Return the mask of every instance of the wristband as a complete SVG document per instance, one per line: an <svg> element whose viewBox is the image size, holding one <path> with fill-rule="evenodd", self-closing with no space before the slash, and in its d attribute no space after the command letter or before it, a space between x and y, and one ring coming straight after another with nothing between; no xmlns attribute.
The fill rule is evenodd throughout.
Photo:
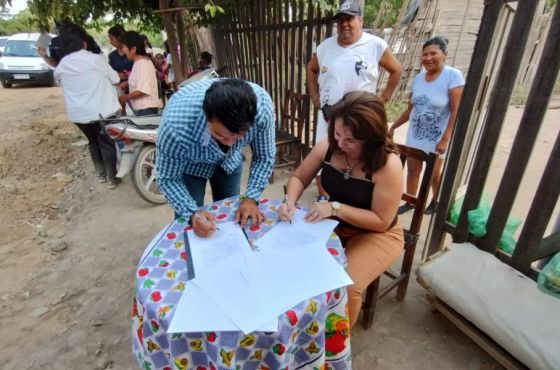
<svg viewBox="0 0 560 370"><path fill-rule="evenodd" d="M253 200L256 204L257 206L259 205L259 201L256 200L252 198L242 195L240 195L239 198L240 202L241 202L247 199Z"/></svg>

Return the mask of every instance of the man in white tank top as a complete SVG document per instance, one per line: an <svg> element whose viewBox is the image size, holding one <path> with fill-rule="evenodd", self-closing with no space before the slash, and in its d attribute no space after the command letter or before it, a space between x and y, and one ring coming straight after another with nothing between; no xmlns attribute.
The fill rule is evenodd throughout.
<svg viewBox="0 0 560 370"><path fill-rule="evenodd" d="M386 70L389 74L387 84L380 96L386 103L392 95L401 77L402 71L401 66L387 46L386 42L380 38L362 31L362 12L360 6L352 0L345 0L341 3L335 18L337 25L337 34L323 41L317 48L316 52L307 64L307 85L312 103L317 108L322 108L326 105L334 105L347 93L351 91L360 90L376 93L380 67ZM315 139L316 143L327 137L328 127L321 111L319 111ZM317 181L320 195L324 194L318 176Z"/></svg>

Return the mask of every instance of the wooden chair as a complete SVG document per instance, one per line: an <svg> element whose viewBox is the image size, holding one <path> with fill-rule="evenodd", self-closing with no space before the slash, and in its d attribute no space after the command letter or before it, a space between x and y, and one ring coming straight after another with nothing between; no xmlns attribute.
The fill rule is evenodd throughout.
<svg viewBox="0 0 560 370"><path fill-rule="evenodd" d="M393 280L380 291L379 286L381 277L378 278L367 287L365 299L362 306L363 311L361 320L362 326L366 329L371 327L373 320L375 306L378 299L384 296L392 290L397 287L397 300L402 301L406 294L414 257L416 246L419 236L422 221L432 178L434 165L437 157L434 153L428 154L420 150L401 145L397 145L400 156L404 167L407 157L412 157L424 162L424 172L421 179L419 191L417 197L404 193L401 199L415 206L409 228L404 230L404 255L399 275L397 275L389 271L383 273Z"/></svg>
<svg viewBox="0 0 560 370"><path fill-rule="evenodd" d="M277 125L276 130L276 139L275 139L277 154L274 169L292 166L295 168L300 164L303 156L302 141L303 131L309 119L309 95L305 94L301 94L288 90L285 96L282 107L280 121ZM274 182L274 170L270 177L270 183Z"/></svg>

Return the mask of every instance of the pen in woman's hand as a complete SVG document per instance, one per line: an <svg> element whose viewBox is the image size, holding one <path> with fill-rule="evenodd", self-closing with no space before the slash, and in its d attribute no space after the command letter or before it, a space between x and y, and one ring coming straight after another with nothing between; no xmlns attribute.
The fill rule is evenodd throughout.
<svg viewBox="0 0 560 370"><path fill-rule="evenodd" d="M289 201L287 195L287 189L286 185L283 185L284 197L284 202L286 205L286 207L289 214ZM291 215L289 219L290 224L292 224Z"/></svg>

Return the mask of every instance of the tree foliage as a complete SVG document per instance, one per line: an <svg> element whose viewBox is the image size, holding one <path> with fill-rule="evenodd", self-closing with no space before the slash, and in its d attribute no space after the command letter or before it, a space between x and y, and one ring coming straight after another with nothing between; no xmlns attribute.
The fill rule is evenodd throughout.
<svg viewBox="0 0 560 370"><path fill-rule="evenodd" d="M4 19L0 17L0 35L9 35L17 33L28 32L40 32L39 28L33 17L29 11L23 11L12 17Z"/></svg>

